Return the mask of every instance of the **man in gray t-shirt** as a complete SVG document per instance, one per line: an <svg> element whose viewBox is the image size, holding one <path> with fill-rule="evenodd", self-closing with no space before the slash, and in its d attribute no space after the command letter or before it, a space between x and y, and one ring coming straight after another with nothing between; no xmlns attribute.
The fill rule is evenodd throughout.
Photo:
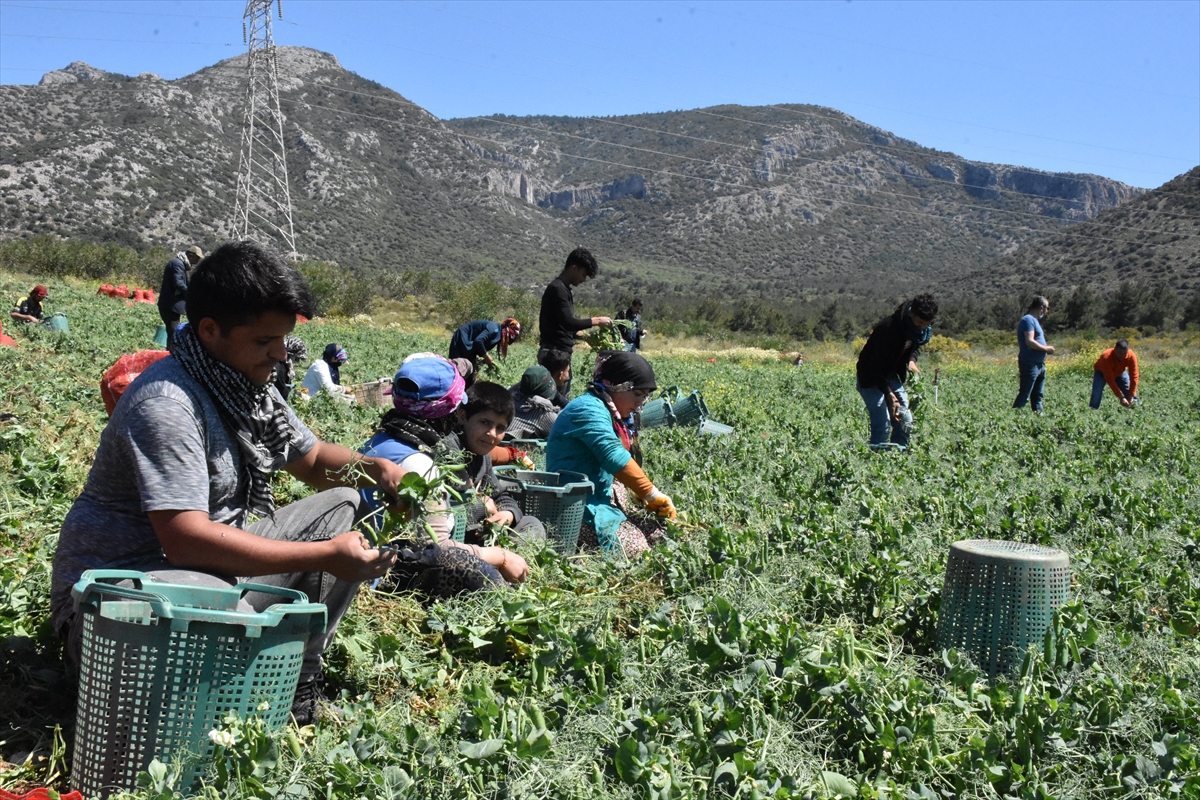
<svg viewBox="0 0 1200 800"><path fill-rule="evenodd" d="M395 561L394 553L373 548L361 533L350 530L363 511L357 488L376 486L392 496L405 471L387 459L373 459L319 439L299 420L270 383L276 365L287 357L283 338L294 329L296 315L313 316L313 297L302 276L274 253L251 241L223 245L199 264L187 290L188 323L173 340L172 354L144 371L119 400L103 434L85 486L63 523L55 556L51 596L52 619L72 661L79 662L83 622L72 606L71 587L87 569L133 569L160 581L226 587L244 579L296 589L328 607L328 631L308 642L294 712L302 725L311 720L319 690L322 655L361 582L383 576ZM321 492L276 510L270 486L270 473L282 469ZM272 594L248 592L241 610L262 610L278 599Z"/></svg>

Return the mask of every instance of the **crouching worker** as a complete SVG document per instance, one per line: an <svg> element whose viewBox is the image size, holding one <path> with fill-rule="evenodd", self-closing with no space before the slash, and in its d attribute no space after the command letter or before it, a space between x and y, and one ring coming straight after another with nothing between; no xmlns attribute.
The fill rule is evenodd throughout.
<svg viewBox="0 0 1200 800"><path fill-rule="evenodd" d="M1106 383L1123 407L1131 407L1138 402L1137 393L1139 374L1137 359L1126 339L1119 339L1113 348L1104 351L1094 364L1094 373L1090 405L1091 409L1100 409Z"/></svg>
<svg viewBox="0 0 1200 800"><path fill-rule="evenodd" d="M386 459L431 480L438 480L440 472L434 462L440 441L451 433L458 420L456 413L465 396L463 377L448 360L440 356L429 355L405 361L394 377L392 397L394 408L381 419L378 431L360 450L368 456ZM520 555L503 548L453 542L454 519L445 498L439 498L423 511L437 538L436 544L422 536L396 542L399 559L381 585L383 589L413 591L431 598L441 598L522 581L528 576L528 565ZM368 504L378 508L379 502L373 489L362 492Z"/></svg>
<svg viewBox="0 0 1200 800"><path fill-rule="evenodd" d="M457 429L442 440L441 447L447 458L453 459L464 450L470 454L465 470L460 473L459 491L470 490L475 494L467 509L467 537L479 536L483 523L502 525L513 529L522 541L544 541L546 536L544 526L537 518L523 514L517 501L502 488L494 471L490 452L501 443L514 414L514 404L508 389L493 382L478 382L467 391L466 403L457 409Z"/></svg>
<svg viewBox="0 0 1200 800"><path fill-rule="evenodd" d="M640 355L621 350L601 354L587 392L569 403L558 416L547 441L547 469L552 472L571 471L587 474L596 489L587 502L580 539L584 546L599 546L607 556L620 555L634 556L648 549L648 542L662 531L656 516L675 520L676 511L671 499L656 488L630 453L631 439L624 421L657 389L652 366ZM639 514L627 504L626 490L633 493L652 514Z"/></svg>
<svg viewBox="0 0 1200 800"><path fill-rule="evenodd" d="M321 687L322 656L360 584L386 574L396 557L374 547L353 526L361 514L362 500L347 476L355 474L393 494L405 471L387 459L365 458L344 447L318 440L281 398L271 382L276 365L286 358L285 338L294 328L297 314L312 316L315 299L301 276L278 255L255 242L226 243L199 264L186 292L187 325L178 330L172 353L145 370L122 395L103 433L86 485L64 520L54 560L51 605L53 626L66 643L67 656L78 665L83 621L73 610L71 587L86 569L126 569L142 571L159 581L225 588L246 580L299 590L328 607L328 630L308 641L292 713L302 725L312 721ZM276 510L270 475L282 469L321 492ZM241 611L260 611L279 600L275 595L247 592Z"/></svg>

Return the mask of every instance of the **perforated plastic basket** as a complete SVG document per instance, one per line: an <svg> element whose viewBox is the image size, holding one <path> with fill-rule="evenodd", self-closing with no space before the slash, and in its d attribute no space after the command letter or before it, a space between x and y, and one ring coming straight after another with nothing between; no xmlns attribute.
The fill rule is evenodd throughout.
<svg viewBox="0 0 1200 800"><path fill-rule="evenodd" d="M1032 644L1041 645L1055 612L1069 598L1070 568L1067 554L1057 549L1031 544L993 540L967 540L951 544L940 606L938 641L940 649L952 648L967 654L992 677L1019 669L1026 650Z"/></svg>
<svg viewBox="0 0 1200 800"><path fill-rule="evenodd" d="M647 429L674 425L676 421L670 401L664 397L647 401L640 411L639 429Z"/></svg>
<svg viewBox="0 0 1200 800"><path fill-rule="evenodd" d="M693 390L692 392L677 399L672 405L672 409L677 425L695 425L708 418L708 410L698 390Z"/></svg>
<svg viewBox="0 0 1200 800"><path fill-rule="evenodd" d="M534 516L542 522L546 529L548 539L561 554L572 555L576 551L587 498L592 494L594 486L585 474L566 471L559 473L506 469L497 472L505 488L518 498L523 513Z"/></svg>
<svg viewBox="0 0 1200 800"><path fill-rule="evenodd" d="M719 435L727 435L734 432L734 427L720 423L710 419L703 419L698 428L698 434Z"/></svg>
<svg viewBox="0 0 1200 800"><path fill-rule="evenodd" d="M287 722L309 636L326 630L326 607L309 601L301 591L248 583L227 589L158 583L135 571L95 570L86 572L72 589L76 610L84 616L72 785L88 797L107 797L110 792L136 789L136 777L155 757L166 763L183 756L187 765L177 788L187 794L213 749L208 734L231 708L242 714L260 713L271 729ZM237 611L238 601L249 591L279 595L280 602L259 613ZM106 583L131 579L138 588L126 588ZM256 711L266 701L269 710Z"/></svg>

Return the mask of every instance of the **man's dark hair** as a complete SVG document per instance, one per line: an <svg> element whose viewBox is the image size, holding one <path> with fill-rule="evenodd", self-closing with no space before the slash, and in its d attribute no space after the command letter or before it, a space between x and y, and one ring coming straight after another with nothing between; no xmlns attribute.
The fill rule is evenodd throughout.
<svg viewBox="0 0 1200 800"><path fill-rule="evenodd" d="M598 272L598 265L594 256L586 248L576 248L567 257L564 269L576 266L582 267L589 278L595 278Z"/></svg>
<svg viewBox="0 0 1200 800"><path fill-rule="evenodd" d="M926 293L914 297L910 304L910 309L912 313L921 318L926 320L933 321L937 315L938 309L938 304L931 294Z"/></svg>
<svg viewBox="0 0 1200 800"><path fill-rule="evenodd" d="M1129 343L1125 338L1121 338L1116 341L1115 348L1116 349L1129 351L1130 347Z"/></svg>
<svg viewBox="0 0 1200 800"><path fill-rule="evenodd" d="M631 302L631 307L640 307L644 305L642 299L639 297L635 297Z"/></svg>
<svg viewBox="0 0 1200 800"><path fill-rule="evenodd" d="M571 364L572 354L570 351L552 349L546 351L539 360L539 364L544 367L553 375L558 375Z"/></svg>
<svg viewBox="0 0 1200 800"><path fill-rule="evenodd" d="M488 411L504 418L511 424L515 411L511 394L508 389L494 382L482 381L475 383L467 392L467 402L462 406L464 417L468 419L477 414Z"/></svg>
<svg viewBox="0 0 1200 800"><path fill-rule="evenodd" d="M1037 311L1048 307L1049 303L1048 299L1044 296L1034 296L1031 300L1027 311Z"/></svg>
<svg viewBox="0 0 1200 800"><path fill-rule="evenodd" d="M194 324L207 317L217 322L223 335L228 335L232 328L251 323L265 313L273 311L286 315L314 316L315 298L305 279L276 252L256 242L246 240L223 244L200 262L190 278L186 295L186 313Z"/></svg>

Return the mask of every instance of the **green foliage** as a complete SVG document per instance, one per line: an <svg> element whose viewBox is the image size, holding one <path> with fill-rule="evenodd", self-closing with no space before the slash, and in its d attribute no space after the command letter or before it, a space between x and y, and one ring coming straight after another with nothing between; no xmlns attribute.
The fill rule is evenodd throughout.
<svg viewBox="0 0 1200 800"><path fill-rule="evenodd" d="M654 550L628 564L525 547L533 577L520 587L421 606L408 597L362 592L338 630L326 671L343 694L315 728L266 732L245 717L221 725L237 738L222 745L201 796L214 798L643 797L901 798L1189 797L1200 795L1200 496L1200 404L1191 365L1144 364L1141 409L1089 408L1090 363L1052 367L1044 415L1016 414L1008 407L1017 387L1011 364L942 364L939 401L924 386L911 448L903 455L874 455L866 449L867 422L849 364L746 364L650 354L661 384L700 389L714 417L737 428L730 437L702 438L682 427L644 432L645 470L682 511ZM64 286L55 297L72 322L66 337L22 328L17 349L0 348L0 395L17 419L0 422L0 619L6 639L6 710L18 726L5 747L50 750L53 713L69 694L48 618L49 557L57 527L83 483L105 418L96 388L100 373L121 353L148 344L156 319L151 307L131 307ZM946 548L964 538L1004 538L1063 547L1073 559L1072 598L1017 674L990 684L964 654L939 651L936 631ZM444 345L444 340L338 322L316 322L296 329L314 352L335 339L352 354L344 372L351 381L390 375L406 353ZM296 409L321 436L355 448L372 433L380 412L318 399ZM155 765L135 798L171 798L171 768ZM514 381L536 350L521 342L501 366L501 380Z"/></svg>

